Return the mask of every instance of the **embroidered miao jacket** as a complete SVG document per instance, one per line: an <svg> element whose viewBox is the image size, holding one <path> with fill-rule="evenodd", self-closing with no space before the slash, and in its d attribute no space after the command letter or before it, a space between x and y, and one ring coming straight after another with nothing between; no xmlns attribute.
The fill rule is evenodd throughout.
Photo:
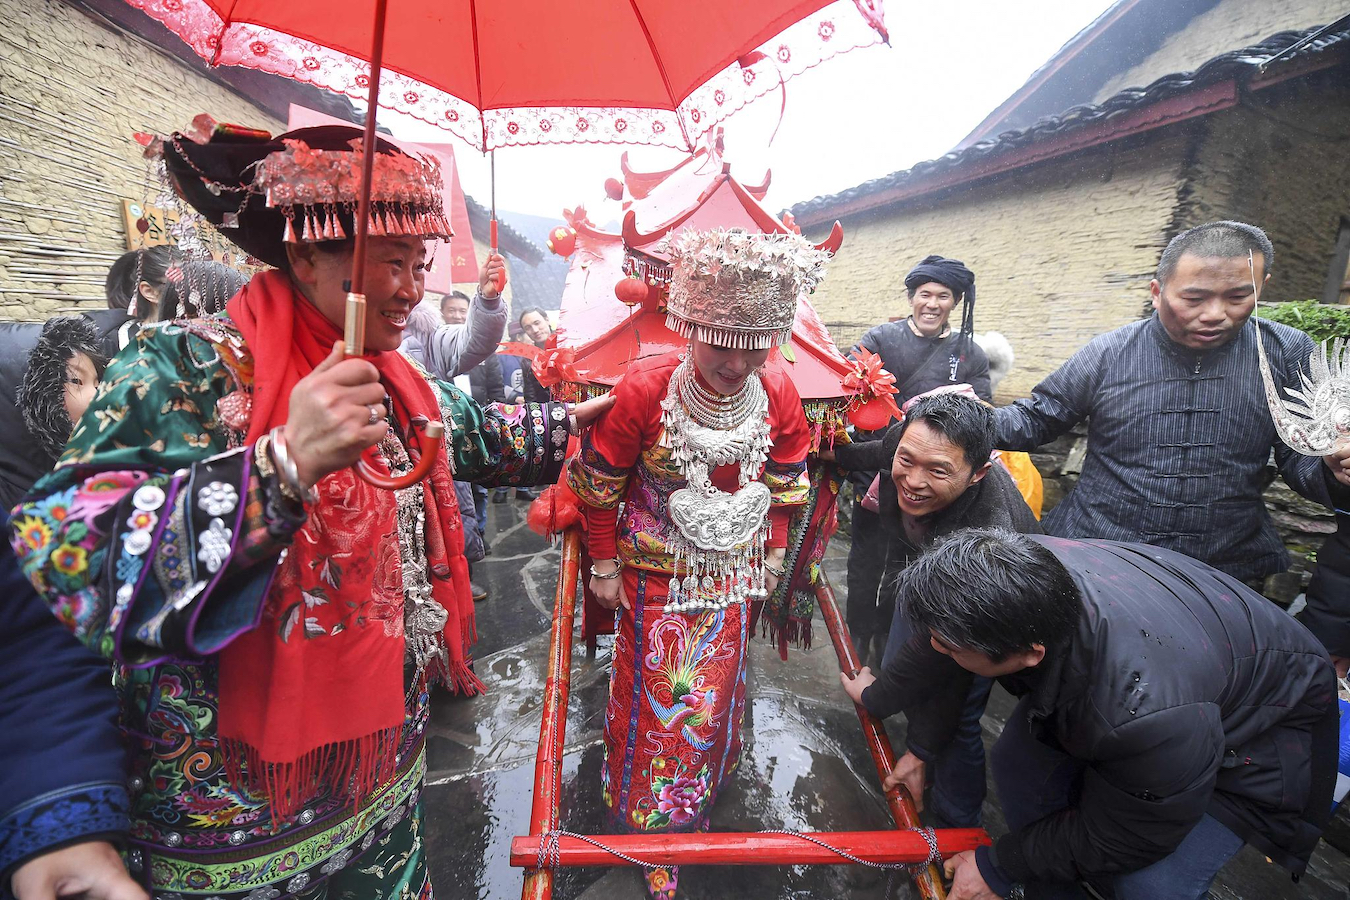
<svg viewBox="0 0 1350 900"><path fill-rule="evenodd" d="M340 867L375 836L371 821L398 821L416 801L424 763L406 764L359 809L324 786L304 798L296 815L275 820L266 802L238 790L227 775L218 744L218 666L213 655L234 637L255 626L283 549L304 522L277 518L251 449L241 445L247 427L222 399L251 392L254 360L233 322L223 316L142 329L133 344L112 362L55 471L41 480L15 511L12 539L26 575L60 620L87 645L114 659L124 729L131 747L131 867L134 875L147 866L155 889L275 897L273 883L295 889ZM451 384L428 378L438 397L455 477L487 484L530 485L554 481L562 467L567 437L565 408L560 403L481 407ZM399 567L396 524L363 522L361 509L343 509L353 533L373 534L378 541L356 540L303 578L307 604L315 586L337 583L347 565L377 552L379 566ZM415 687L407 698L401 759L420 759L426 690ZM368 609L348 627L387 627L402 611L396 601L390 610ZM324 639L298 613L288 640ZM216 527L227 505L229 530ZM168 850L146 860L141 848ZM144 666L136 669L123 664L128 655ZM342 504L342 498L322 497L320 503Z"/></svg>
<svg viewBox="0 0 1350 900"><path fill-rule="evenodd" d="M670 495L687 483L662 440L661 405L680 357L679 351L635 363L613 390L615 405L586 433L580 456L573 460L568 471L569 484L582 501L586 517L589 553L596 559L620 557L625 565L657 573L672 574L674 562L668 549L677 531L667 507ZM769 405L771 451L759 477L771 490L768 547L786 547L789 521L795 508L807 501L809 486L805 463L811 438L796 389L781 373L770 371L761 374ZM730 493L738 490L738 467L731 465L715 468L710 475L715 486ZM621 523L619 519L620 502L626 503Z"/></svg>

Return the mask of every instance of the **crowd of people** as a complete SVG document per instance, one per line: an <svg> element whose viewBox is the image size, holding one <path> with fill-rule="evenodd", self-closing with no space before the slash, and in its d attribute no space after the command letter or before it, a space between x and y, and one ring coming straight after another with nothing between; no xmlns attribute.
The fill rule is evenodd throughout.
<svg viewBox="0 0 1350 900"><path fill-rule="evenodd" d="M847 619L866 666L840 693L878 716L906 715L906 748L883 787L906 786L932 827L980 826L988 782L981 717L996 682L1018 700L988 766L1009 827L992 845L947 860L954 900L1080 896L1197 900L1244 843L1300 875L1328 821L1336 767L1337 683L1350 664L1350 540L1343 528L1324 547L1300 622L1259 594L1263 579L1290 563L1261 499L1270 458L1291 489L1350 518L1350 439L1319 450L1286 438L1264 385L1301 386L1314 346L1300 331L1251 319L1275 263L1270 240L1252 224L1213 222L1178 234L1163 252L1151 290L1155 315L1097 337L1019 401L993 408L990 361L975 338L975 273L958 260L928 255L903 280L911 314L869 330L859 342L893 374L904 416L883 431L834 435L817 451L789 368L765 365L790 335L799 302L826 276L829 255L797 235L685 230L671 240L667 325L689 342L683 350L635 362L607 396L575 404L554 401L528 361L496 350L508 330L542 349L554 331L545 310L505 303L506 260L489 253L475 289L424 303L428 240L449 238L437 171L382 141L375 151L377 232L365 246L365 353L349 357L344 340L355 204L350 184L314 185L316 158L359 164L356 129L325 125L276 138L235 128L163 142L164 164L178 196L267 268L251 276L153 248L126 254L108 273L109 310L8 329L0 362L4 404L30 437L0 446L8 537L0 547L0 891L31 898L431 898L427 853L421 818L430 691L482 692L472 661L476 603L489 597L471 567L491 551L487 507L556 483L575 499L585 533L588 592L616 617L599 791L613 832L698 832L739 760L753 611L787 580L792 520L811 498L811 466L838 466L854 483ZM1006 453L1034 450L1086 422L1089 450L1077 488L1041 520ZM644 869L649 896L675 898L679 867ZM445 424L443 453L418 437L428 419Z"/></svg>

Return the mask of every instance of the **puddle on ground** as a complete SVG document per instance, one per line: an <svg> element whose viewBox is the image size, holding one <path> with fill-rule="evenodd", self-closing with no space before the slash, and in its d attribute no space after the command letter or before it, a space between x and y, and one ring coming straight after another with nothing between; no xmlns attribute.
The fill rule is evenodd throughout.
<svg viewBox="0 0 1350 900"><path fill-rule="evenodd" d="M510 839L527 831L547 652L546 634L480 662L480 671L492 690L475 699L436 698L429 749L430 782L424 798L433 880L438 897L496 900L519 897L522 871L508 866ZM754 648L741 761L714 807L711 827L716 831L806 830L843 831L892 828L852 706L826 679L834 660L818 649L783 662L762 643ZM598 659L590 661L579 646L575 654L563 779L562 820L564 829L592 835L603 832L603 812L599 794L602 712L608 689L608 651L603 643ZM681 875L681 898L729 898L885 897L887 874L855 866L804 867L687 867ZM636 870L579 869L565 871L555 885L558 900L645 896ZM897 886L890 896L910 896L908 886Z"/></svg>

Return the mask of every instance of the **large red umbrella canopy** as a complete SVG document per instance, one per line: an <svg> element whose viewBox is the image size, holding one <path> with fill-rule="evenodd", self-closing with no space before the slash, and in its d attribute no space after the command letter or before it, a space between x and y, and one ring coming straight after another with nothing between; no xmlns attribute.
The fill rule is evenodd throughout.
<svg viewBox="0 0 1350 900"><path fill-rule="evenodd" d="M880 0L566 0L388 0L379 105L448 129L478 149L537 143L605 142L661 145L693 150L699 136L753 99L778 88L783 81L839 53L885 40ZM169 27L211 63L244 66L302 81L358 99L368 97L374 0L127 0Z"/></svg>

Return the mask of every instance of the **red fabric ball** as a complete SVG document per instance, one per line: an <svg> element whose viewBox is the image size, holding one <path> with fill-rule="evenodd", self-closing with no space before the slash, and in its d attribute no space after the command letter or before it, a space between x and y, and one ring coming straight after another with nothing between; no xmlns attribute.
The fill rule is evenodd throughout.
<svg viewBox="0 0 1350 900"><path fill-rule="evenodd" d="M575 250L577 235L574 229L567 226L556 226L549 234L547 241L548 249L557 255L564 257L570 256Z"/></svg>
<svg viewBox="0 0 1350 900"><path fill-rule="evenodd" d="M851 410L848 414L849 420L858 428L870 431L880 430L887 427L893 418L888 405L880 398L875 398L855 409Z"/></svg>
<svg viewBox="0 0 1350 900"><path fill-rule="evenodd" d="M616 297L627 306L632 307L642 303L648 297L649 287L642 279L628 277L622 279L616 284L615 291Z"/></svg>

